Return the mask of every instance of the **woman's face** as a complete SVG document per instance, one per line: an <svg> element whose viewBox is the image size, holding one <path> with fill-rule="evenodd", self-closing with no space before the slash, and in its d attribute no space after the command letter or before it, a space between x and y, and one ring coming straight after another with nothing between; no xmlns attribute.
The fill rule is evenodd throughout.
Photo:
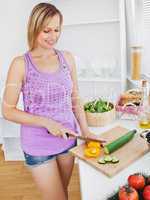
<svg viewBox="0 0 150 200"><path fill-rule="evenodd" d="M37 47L39 46L46 49L52 48L56 43L60 35L61 29L60 23L60 19L59 15L56 15L51 18L50 18L49 22L46 27L45 26L43 30L41 30L41 31L38 35L36 41Z"/></svg>

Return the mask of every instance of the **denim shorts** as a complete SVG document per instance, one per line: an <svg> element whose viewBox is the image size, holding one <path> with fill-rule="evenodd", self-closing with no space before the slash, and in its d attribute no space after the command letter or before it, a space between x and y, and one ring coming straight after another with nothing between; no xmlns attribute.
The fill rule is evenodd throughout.
<svg viewBox="0 0 150 200"><path fill-rule="evenodd" d="M25 165L30 168L38 166L42 164L44 164L50 161L50 160L57 159L55 158L59 155L61 155L69 153L69 150L75 146L77 145L75 143L75 145L60 153L52 155L41 156L37 156L26 154L28 153L22 152L24 153L25 161Z"/></svg>

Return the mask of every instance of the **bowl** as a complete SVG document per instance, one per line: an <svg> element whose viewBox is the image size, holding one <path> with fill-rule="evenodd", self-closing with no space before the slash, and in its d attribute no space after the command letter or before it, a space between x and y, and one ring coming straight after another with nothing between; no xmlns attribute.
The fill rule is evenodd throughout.
<svg viewBox="0 0 150 200"><path fill-rule="evenodd" d="M150 132L150 130L148 128L147 130L143 130L140 134L140 135L146 142L149 148L150 151L150 143L147 141L146 134Z"/></svg>
<svg viewBox="0 0 150 200"><path fill-rule="evenodd" d="M104 126L109 124L113 121L114 121L116 117L115 107L110 101L109 105L111 105L112 109L109 111L104 112L100 113L96 112L92 113L92 112L85 111L85 113L88 125L94 127L99 127Z"/></svg>

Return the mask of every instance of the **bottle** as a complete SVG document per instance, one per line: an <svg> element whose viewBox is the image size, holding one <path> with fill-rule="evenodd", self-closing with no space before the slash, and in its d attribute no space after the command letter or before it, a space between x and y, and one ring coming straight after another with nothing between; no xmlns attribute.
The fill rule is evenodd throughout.
<svg viewBox="0 0 150 200"><path fill-rule="evenodd" d="M141 51L142 47L138 46L134 46L132 47L131 48L131 79L134 80L140 80L141 72Z"/></svg>
<svg viewBox="0 0 150 200"><path fill-rule="evenodd" d="M139 118L139 127L143 129L150 129L150 111L149 96L149 85L148 81L144 80L142 80L141 91L142 96L140 105Z"/></svg>

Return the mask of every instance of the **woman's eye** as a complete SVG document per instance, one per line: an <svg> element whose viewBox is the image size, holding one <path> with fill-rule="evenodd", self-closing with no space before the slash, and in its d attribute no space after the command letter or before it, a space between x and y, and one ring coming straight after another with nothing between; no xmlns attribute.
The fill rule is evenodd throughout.
<svg viewBox="0 0 150 200"><path fill-rule="evenodd" d="M42 32L46 33L50 32L45 30Z"/></svg>
<svg viewBox="0 0 150 200"><path fill-rule="evenodd" d="M51 31L47 30L42 31L45 33L49 33ZM53 30L56 32L57 32L61 31L58 29Z"/></svg>

